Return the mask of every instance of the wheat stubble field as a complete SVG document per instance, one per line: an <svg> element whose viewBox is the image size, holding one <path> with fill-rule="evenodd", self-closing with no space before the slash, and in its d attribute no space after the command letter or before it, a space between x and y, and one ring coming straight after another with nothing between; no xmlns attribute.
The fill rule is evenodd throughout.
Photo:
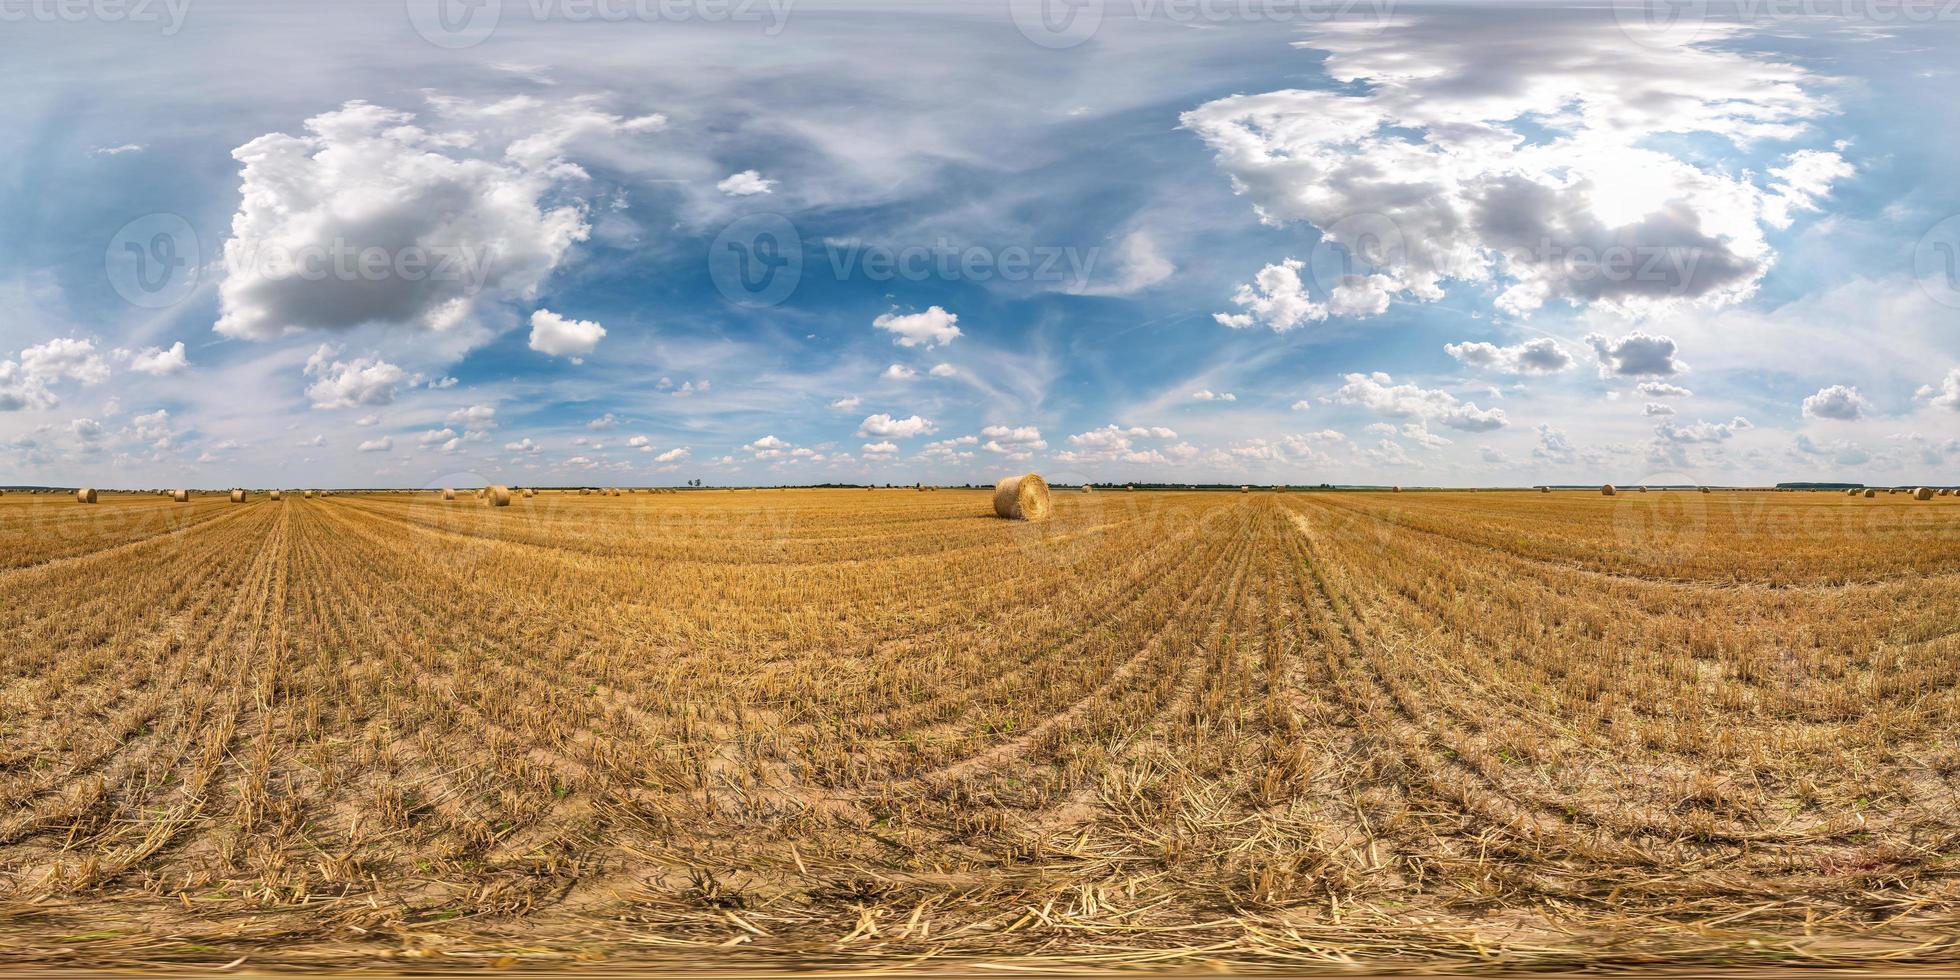
<svg viewBox="0 0 1960 980"><path fill-rule="evenodd" d="M538 966L727 962L845 966L968 962L1342 970L1952 960L1960 895L1960 501L1790 493L1060 493L1045 524L994 520L984 492L808 491L539 496L502 508L407 494L224 498L4 496L0 511L0 966Z"/></svg>

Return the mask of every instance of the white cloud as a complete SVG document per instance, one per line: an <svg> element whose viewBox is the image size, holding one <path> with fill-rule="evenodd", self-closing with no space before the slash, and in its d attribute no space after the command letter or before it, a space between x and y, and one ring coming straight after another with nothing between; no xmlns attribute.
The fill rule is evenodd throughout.
<svg viewBox="0 0 1960 980"><path fill-rule="evenodd" d="M1303 398L1296 401L1290 406L1290 410L1295 411L1305 411L1312 408L1312 403L1310 399Z"/></svg>
<svg viewBox="0 0 1960 980"><path fill-rule="evenodd" d="M613 413L608 412L597 418L593 419L586 423L586 428L597 431L606 431L615 428L619 421Z"/></svg>
<svg viewBox="0 0 1960 980"><path fill-rule="evenodd" d="M1916 393L1916 397L1928 400L1934 407L1960 411L1960 368L1954 368L1947 373L1939 384L1922 386Z"/></svg>
<svg viewBox="0 0 1960 980"><path fill-rule="evenodd" d="M28 375L38 379L45 384L65 378L90 386L108 380L109 368L88 339L58 338L21 350L19 357L20 368Z"/></svg>
<svg viewBox="0 0 1960 980"><path fill-rule="evenodd" d="M398 387L408 378L403 370L373 354L344 361L337 360L338 349L322 344L310 358L304 369L305 376L318 379L304 391L315 409L334 409L389 404L394 401Z"/></svg>
<svg viewBox="0 0 1960 980"><path fill-rule="evenodd" d="M1568 464L1574 462L1578 456L1566 433L1545 423L1540 423L1536 428L1538 435L1538 443L1531 453L1534 458L1542 461L1560 464Z"/></svg>
<svg viewBox="0 0 1960 980"><path fill-rule="evenodd" d="M882 441L875 443L866 443L861 446L861 454L867 457L878 456L888 456L894 454L898 451L897 445L889 441Z"/></svg>
<svg viewBox="0 0 1960 980"><path fill-rule="evenodd" d="M1649 402L1644 405L1642 415L1649 417L1662 417L1676 415L1676 410L1671 406L1663 403Z"/></svg>
<svg viewBox="0 0 1960 980"><path fill-rule="evenodd" d="M1501 409L1482 410L1473 402L1461 402L1453 395L1439 389L1425 389L1413 384L1395 384L1387 373L1376 372L1372 374L1351 373L1344 376L1345 384L1331 398L1337 402L1361 406L1383 416L1402 419L1430 420L1461 431L1487 431L1505 427L1509 421Z"/></svg>
<svg viewBox="0 0 1960 980"><path fill-rule="evenodd" d="M1263 267L1251 283L1241 284L1234 293L1233 302L1245 310L1239 314L1214 313L1217 323L1237 329L1263 324L1276 332L1286 332L1306 323L1324 320L1330 315L1353 316L1378 315L1386 310L1399 285L1386 275L1342 275L1330 291L1328 301L1324 304L1312 300L1300 275L1306 264L1300 260L1289 257L1281 262Z"/></svg>
<svg viewBox="0 0 1960 980"><path fill-rule="evenodd" d="M641 435L637 435L629 438L627 443L628 447L646 450L651 449L651 442L648 437Z"/></svg>
<svg viewBox="0 0 1960 980"><path fill-rule="evenodd" d="M1562 371L1574 364L1573 358L1552 338L1537 338L1517 345L1500 347L1486 342L1472 342L1445 344L1445 351L1467 367L1487 369L1507 374L1547 374Z"/></svg>
<svg viewBox="0 0 1960 980"><path fill-rule="evenodd" d="M915 415L896 420L889 414L881 413L868 416L863 420L857 432L858 436L880 438L908 438L935 433L937 427L931 420Z"/></svg>
<svg viewBox="0 0 1960 980"><path fill-rule="evenodd" d="M56 407L60 400L48 388L43 380L31 374L14 360L0 360L0 411L38 410Z"/></svg>
<svg viewBox="0 0 1960 980"><path fill-rule="evenodd" d="M118 156L128 154L140 153L147 148L144 144L127 143L119 145L98 147L91 149L87 155L93 157Z"/></svg>
<svg viewBox="0 0 1960 980"><path fill-rule="evenodd" d="M556 357L576 357L591 353L607 332L598 322L568 319L545 309L538 309L530 318L531 330L529 341L529 348Z"/></svg>
<svg viewBox="0 0 1960 980"><path fill-rule="evenodd" d="M118 349L116 353L126 361L130 370L155 376L166 376L180 373L189 367L184 343L178 340L168 350L153 346L137 352Z"/></svg>
<svg viewBox="0 0 1960 980"><path fill-rule="evenodd" d="M1213 401L1236 402L1236 395L1230 392L1218 393L1206 389L1192 392L1190 398L1197 401Z"/></svg>
<svg viewBox="0 0 1960 980"><path fill-rule="evenodd" d="M1615 341L1599 334L1590 334L1585 338L1592 347L1599 365L1600 376L1608 378L1615 376L1669 376L1688 370L1687 365L1676 359L1677 344L1667 336L1654 336L1636 331Z"/></svg>
<svg viewBox="0 0 1960 980"><path fill-rule="evenodd" d="M655 455L655 462L664 464L682 461L689 457L691 451L685 447L679 447Z"/></svg>
<svg viewBox="0 0 1960 980"><path fill-rule="evenodd" d="M1046 449L1047 444L1036 426L1018 426L988 425L981 430L981 437L986 440L980 447L989 451L1005 455L1012 459L1026 459L1035 451Z"/></svg>
<svg viewBox="0 0 1960 980"><path fill-rule="evenodd" d="M1833 385L1820 389L1802 401L1802 414L1808 418L1849 421L1860 419L1871 406L1860 394L1856 388L1842 385Z"/></svg>
<svg viewBox="0 0 1960 980"><path fill-rule="evenodd" d="M360 427L371 427L379 424L381 420L380 415L370 414L357 420L354 424Z"/></svg>
<svg viewBox="0 0 1960 980"><path fill-rule="evenodd" d="M1832 107L1806 89L1821 81L1793 63L1758 59L1719 42L1745 29L1740 25L1703 25L1711 43L1681 44L1618 18L1606 4L1545 19L1447 6L1397 14L1386 30L1372 18L1318 22L1300 46L1326 52L1324 67L1337 85L1229 96L1184 113L1181 123L1204 139L1235 186L1270 224L1304 220L1385 279L1382 292L1434 302L1449 280L1499 287L1498 308L1523 315L1553 300L1638 312L1680 303L1727 305L1750 295L1774 258L1762 227L1798 202L1812 203L1839 167L1795 157L1772 189L1712 153L1689 155L1672 147L1710 139L1737 145L1795 138ZM1624 270L1613 263L1614 247L1631 256Z"/></svg>
<svg viewBox="0 0 1960 980"><path fill-rule="evenodd" d="M1693 395L1690 390L1664 382L1656 381L1643 381L1636 386L1636 391L1650 397L1687 397Z"/></svg>
<svg viewBox="0 0 1960 980"><path fill-rule="evenodd" d="M589 234L582 203L557 203L561 186L585 175L561 156L573 139L648 130L650 121L613 118L584 107L541 107L514 100L483 110L455 100L432 99L445 118L439 131L417 126L414 115L356 101L306 120L304 135L266 134L232 151L242 166L241 202L225 247L217 332L234 337L269 339L295 329L345 329L376 322L448 332L475 323L484 303L528 300L576 243Z"/></svg>
<svg viewBox="0 0 1960 980"><path fill-rule="evenodd" d="M542 451L543 447L528 436L516 441L506 443L503 447L505 451L528 454L535 454Z"/></svg>
<svg viewBox="0 0 1960 980"><path fill-rule="evenodd" d="M771 193L777 181L762 178L758 171L752 169L729 175L715 185L717 190L729 196L747 196Z"/></svg>
<svg viewBox="0 0 1960 980"><path fill-rule="evenodd" d="M957 324L958 316L935 305L922 312L902 315L885 313L873 320L873 327L891 332L895 335L894 344L905 347L923 347L927 349L948 344L962 334Z"/></svg>
<svg viewBox="0 0 1960 980"><path fill-rule="evenodd" d="M359 443L357 450L364 453L381 452L387 452L393 449L392 437L384 436L379 438Z"/></svg>
<svg viewBox="0 0 1960 980"><path fill-rule="evenodd" d="M496 410L494 406L479 404L449 412L445 419L448 423L473 428L495 428Z"/></svg>
<svg viewBox="0 0 1960 980"><path fill-rule="evenodd" d="M860 407L862 400L860 396L853 395L839 398L829 403L828 407L831 411L844 412L852 412Z"/></svg>
<svg viewBox="0 0 1960 980"><path fill-rule="evenodd" d="M1719 423L1703 421L1684 427L1677 427L1671 422L1664 421L1656 429L1656 433L1661 439L1677 444L1699 444L1723 442L1730 439L1738 432L1754 428L1748 419L1738 416L1727 422Z"/></svg>
<svg viewBox="0 0 1960 980"><path fill-rule="evenodd" d="M1079 284L1073 291L1087 295L1121 296L1135 293L1166 280L1176 271L1176 266L1159 252L1153 235L1143 230L1135 230L1126 235L1109 254L1118 273L1112 281L1096 284Z"/></svg>
<svg viewBox="0 0 1960 980"><path fill-rule="evenodd" d="M957 370L949 363L939 363L931 368L928 372L929 377L940 378L952 377L957 374Z"/></svg>
<svg viewBox="0 0 1960 980"><path fill-rule="evenodd" d="M909 380L917 377L916 370L901 364L893 363L883 372L882 377L888 380Z"/></svg>
<svg viewBox="0 0 1960 980"><path fill-rule="evenodd" d="M1790 154L1783 167L1769 169L1769 175L1778 181L1771 185L1772 194L1765 201L1766 220L1774 227L1784 228L1792 224L1792 211L1820 211L1819 199L1827 196L1835 182L1853 176L1857 170L1838 153L1805 149Z"/></svg>

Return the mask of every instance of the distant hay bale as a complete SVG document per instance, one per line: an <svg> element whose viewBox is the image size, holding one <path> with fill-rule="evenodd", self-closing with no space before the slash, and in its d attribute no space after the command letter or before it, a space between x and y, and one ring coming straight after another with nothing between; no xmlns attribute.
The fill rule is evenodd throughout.
<svg viewBox="0 0 1960 980"><path fill-rule="evenodd" d="M1851 488L1846 491L1847 496L1850 496L1854 497L1859 495L1860 491L1858 488Z"/></svg>
<svg viewBox="0 0 1960 980"><path fill-rule="evenodd" d="M187 503L189 500L189 491L186 489L178 489L171 492L171 497L174 502L181 503Z"/></svg>
<svg viewBox="0 0 1960 980"><path fill-rule="evenodd" d="M1876 494L1876 490L1873 488L1866 488L1863 492L1863 497L1867 499L1875 498Z"/></svg>
<svg viewBox="0 0 1960 980"><path fill-rule="evenodd" d="M87 504L94 504L98 503L98 492L93 488L79 488L76 492L76 498L78 503Z"/></svg>
<svg viewBox="0 0 1960 980"><path fill-rule="evenodd" d="M230 493L230 503L244 503L247 499L247 494L245 490L241 489L233 489Z"/></svg>
<svg viewBox="0 0 1960 980"><path fill-rule="evenodd" d="M1391 487L1391 493L1402 493L1403 489L1400 485L1396 485Z"/></svg>
<svg viewBox="0 0 1960 980"><path fill-rule="evenodd" d="M525 498L531 498L536 496L536 491L532 488L524 488L521 495Z"/></svg>
<svg viewBox="0 0 1960 980"><path fill-rule="evenodd" d="M1604 496L1615 496L1617 492L1616 488L1610 484L1606 484L1601 486L1601 494Z"/></svg>
<svg viewBox="0 0 1960 980"><path fill-rule="evenodd" d="M447 501L451 501L456 499L456 491L452 488L443 488L440 492L441 499Z"/></svg>
<svg viewBox="0 0 1960 980"><path fill-rule="evenodd" d="M1949 488L1943 488L1938 491L1938 495L1943 497L1951 495L1953 491Z"/></svg>
<svg viewBox="0 0 1960 980"><path fill-rule="evenodd" d="M310 499L314 497L314 491L310 490L304 490L302 494L302 499Z"/></svg>
<svg viewBox="0 0 1960 980"><path fill-rule="evenodd" d="M1551 488L1548 486L1542 486L1537 489L1542 493L1547 494L1552 492Z"/></svg>
<svg viewBox="0 0 1960 980"><path fill-rule="evenodd" d="M270 501L280 501L283 499L281 490L272 490L267 494Z"/></svg>
<svg viewBox="0 0 1960 980"><path fill-rule="evenodd" d="M1029 473L1020 476L1004 478L997 483L994 494L994 510L999 517L1007 519L1036 521L1048 519L1052 510L1049 487L1039 474Z"/></svg>
<svg viewBox="0 0 1960 980"><path fill-rule="evenodd" d="M1239 488L1239 492L1244 493L1250 492L1250 487L1246 485L1241 485Z"/></svg>
<svg viewBox="0 0 1960 980"><path fill-rule="evenodd" d="M1125 490L1129 492L1134 492L1137 488L1133 485L1126 485Z"/></svg>
<svg viewBox="0 0 1960 980"><path fill-rule="evenodd" d="M494 507L502 507L509 506L511 501L511 494L508 488L502 485L492 485L484 489L484 498L487 505Z"/></svg>
<svg viewBox="0 0 1960 980"><path fill-rule="evenodd" d="M1913 492L1913 496L1915 500L1924 501L1932 499L1934 495L1932 489L1925 487L1918 487Z"/></svg>
<svg viewBox="0 0 1960 980"><path fill-rule="evenodd" d="M1094 493L1094 486L1085 483L1081 488L1081 492L1086 493Z"/></svg>

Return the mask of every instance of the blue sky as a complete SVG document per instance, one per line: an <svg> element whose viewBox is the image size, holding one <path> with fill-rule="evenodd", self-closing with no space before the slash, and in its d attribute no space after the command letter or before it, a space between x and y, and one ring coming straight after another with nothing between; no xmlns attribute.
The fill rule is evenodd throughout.
<svg viewBox="0 0 1960 980"><path fill-rule="evenodd" d="M1651 20L1647 5L1095 0L1031 0L943 5L535 0L441 10L434 0L302 5L102 0L69 8L25 3L0 28L9 97L0 124L0 483L254 485L612 484L980 481L1033 467L1056 480L1502 484L1557 482L1955 481L1960 452L1960 122L1953 98L1957 29L1935 6L1860 3L1827 16L1769 1Z"/></svg>

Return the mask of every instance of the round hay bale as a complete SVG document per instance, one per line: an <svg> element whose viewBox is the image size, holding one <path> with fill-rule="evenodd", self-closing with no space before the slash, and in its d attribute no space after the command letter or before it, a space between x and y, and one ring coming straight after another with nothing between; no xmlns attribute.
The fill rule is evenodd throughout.
<svg viewBox="0 0 1960 980"><path fill-rule="evenodd" d="M247 499L247 494L245 490L241 489L233 489L230 493L230 503L244 503Z"/></svg>
<svg viewBox="0 0 1960 980"><path fill-rule="evenodd" d="M1915 500L1924 501L1931 500L1934 495L1931 489L1926 487L1918 487L1913 492L1913 496Z"/></svg>
<svg viewBox="0 0 1960 980"><path fill-rule="evenodd" d="M1092 493L1096 491L1093 486L1085 483L1081 488L1081 492L1086 493Z"/></svg>
<svg viewBox="0 0 1960 980"><path fill-rule="evenodd" d="M497 507L505 507L510 505L511 499L511 494L508 488L502 485L491 485L485 489L483 498L488 506Z"/></svg>
<svg viewBox="0 0 1960 980"><path fill-rule="evenodd" d="M1029 473L1020 476L1004 478L997 483L994 494L994 508L997 516L1007 519L1036 521L1048 519L1052 511L1049 488L1044 479L1037 474Z"/></svg>
<svg viewBox="0 0 1960 980"><path fill-rule="evenodd" d="M76 498L78 503L87 504L94 504L98 503L98 492L93 488L79 488L76 492Z"/></svg>
<svg viewBox="0 0 1960 980"><path fill-rule="evenodd" d="M1399 493L1403 492L1403 488L1399 485L1391 486L1391 493Z"/></svg>
<svg viewBox="0 0 1960 980"><path fill-rule="evenodd" d="M281 490L271 490L268 494L269 499L272 501L281 501L283 498Z"/></svg>
<svg viewBox="0 0 1960 980"><path fill-rule="evenodd" d="M1134 492L1137 488L1133 485L1126 485L1125 490L1129 492Z"/></svg>
<svg viewBox="0 0 1960 980"><path fill-rule="evenodd" d="M1846 496L1856 497L1861 492L1856 488L1851 488L1846 491Z"/></svg>
<svg viewBox="0 0 1960 980"><path fill-rule="evenodd" d="M1617 492L1616 488L1610 484L1606 484L1601 486L1601 494L1604 496L1615 496Z"/></svg>
<svg viewBox="0 0 1960 980"><path fill-rule="evenodd" d="M189 491L186 489L179 489L171 491L170 495L173 501L179 503L187 503L189 500Z"/></svg>
<svg viewBox="0 0 1960 980"><path fill-rule="evenodd" d="M524 488L521 495L525 498L531 498L536 496L536 491L532 488Z"/></svg>
<svg viewBox="0 0 1960 980"><path fill-rule="evenodd" d="M314 491L310 490L304 490L302 494L302 499L311 499L314 495Z"/></svg>
<svg viewBox="0 0 1960 980"><path fill-rule="evenodd" d="M1949 488L1943 488L1938 492L1938 496L1946 497L1952 494L1952 490Z"/></svg>
<svg viewBox="0 0 1960 980"><path fill-rule="evenodd" d="M453 488L445 488L440 491L441 499L447 501L456 500L456 493Z"/></svg>
<svg viewBox="0 0 1960 980"><path fill-rule="evenodd" d="M1540 493L1548 494L1552 492L1551 488L1548 486L1541 486L1537 488Z"/></svg>
<svg viewBox="0 0 1960 980"><path fill-rule="evenodd" d="M1872 488L1866 488L1863 492L1863 497L1867 499L1875 498L1876 494L1876 490Z"/></svg>

